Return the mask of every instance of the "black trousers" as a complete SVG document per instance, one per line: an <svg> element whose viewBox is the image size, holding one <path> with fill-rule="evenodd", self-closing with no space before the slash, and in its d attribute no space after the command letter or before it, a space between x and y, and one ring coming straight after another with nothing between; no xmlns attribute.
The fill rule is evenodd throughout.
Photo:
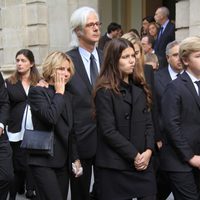
<svg viewBox="0 0 200 200"><path fill-rule="evenodd" d="M200 174L199 170L195 169L193 171L189 172L167 172L167 174L169 178L173 195L176 200L198 200L200 199L199 192L200 186L199 188L200 181L199 176L200 178Z"/></svg>
<svg viewBox="0 0 200 200"><path fill-rule="evenodd" d="M90 200L90 187L92 171L92 167L94 162L94 159L81 159L81 164L83 168L83 175L77 178L74 177L73 173L72 173L70 178L71 194L71 200Z"/></svg>
<svg viewBox="0 0 200 200"><path fill-rule="evenodd" d="M26 183L26 189L35 190L34 181L31 174L27 161L27 152L23 149L21 149L20 144L21 146L21 141L17 141L19 142L10 142L13 154L12 161L13 159L14 174L14 178L11 185L10 190L10 197L13 199L15 199L17 192L19 192L23 187L23 191Z"/></svg>
<svg viewBox="0 0 200 200"><path fill-rule="evenodd" d="M39 199L42 200L65 200L67 199L69 183L69 178L68 171L66 166L62 168L53 168L37 166L30 165L31 170L36 184L36 191L39 196Z"/></svg>
<svg viewBox="0 0 200 200"><path fill-rule="evenodd" d="M170 194L172 192L170 180L167 172L166 171L158 170L156 174L157 184L157 200L166 200L167 198Z"/></svg>
<svg viewBox="0 0 200 200"><path fill-rule="evenodd" d="M12 151L10 146L9 141L0 141L0 200L6 200L10 185L14 177L12 161Z"/></svg>

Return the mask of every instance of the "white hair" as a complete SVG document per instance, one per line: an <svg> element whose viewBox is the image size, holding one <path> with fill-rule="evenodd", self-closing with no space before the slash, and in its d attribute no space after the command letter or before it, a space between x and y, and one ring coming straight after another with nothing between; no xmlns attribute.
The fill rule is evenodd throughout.
<svg viewBox="0 0 200 200"><path fill-rule="evenodd" d="M75 47L79 46L79 42L76 30L82 31L82 29L86 24L88 16L92 13L95 13L98 19L99 19L99 16L95 9L94 9L90 7L81 7L77 9L72 13L70 20L71 36L71 41L70 45L71 47Z"/></svg>

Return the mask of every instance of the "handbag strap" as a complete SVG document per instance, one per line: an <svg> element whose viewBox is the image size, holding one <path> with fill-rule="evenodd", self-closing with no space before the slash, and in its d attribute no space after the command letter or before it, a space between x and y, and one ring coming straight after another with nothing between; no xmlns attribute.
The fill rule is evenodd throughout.
<svg viewBox="0 0 200 200"><path fill-rule="evenodd" d="M28 111L28 106L29 106L27 103L26 108L25 121L24 126L24 130L26 130L27 117ZM46 92L46 90L44 93L49 103L51 104L51 101L49 96Z"/></svg>

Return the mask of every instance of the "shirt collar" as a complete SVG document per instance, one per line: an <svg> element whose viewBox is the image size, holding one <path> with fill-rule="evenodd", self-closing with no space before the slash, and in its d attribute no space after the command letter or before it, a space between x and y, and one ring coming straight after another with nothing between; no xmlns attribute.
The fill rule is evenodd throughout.
<svg viewBox="0 0 200 200"><path fill-rule="evenodd" d="M200 81L198 79L186 70L187 75L188 74L194 84L196 81Z"/></svg>
<svg viewBox="0 0 200 200"><path fill-rule="evenodd" d="M178 73L174 71L172 67L169 65L168 64L168 69L170 76L172 79L173 80L177 78L177 75ZM182 73L182 72L183 71L179 72Z"/></svg>
<svg viewBox="0 0 200 200"><path fill-rule="evenodd" d="M91 53L84 49L85 48L79 47L79 51L82 57L84 57L87 61L91 61L90 60ZM98 60L98 53L96 49L95 47L92 53L95 58L95 60Z"/></svg>
<svg viewBox="0 0 200 200"><path fill-rule="evenodd" d="M163 27L163 31L162 31L163 33L166 27L169 22L169 18L161 27Z"/></svg>

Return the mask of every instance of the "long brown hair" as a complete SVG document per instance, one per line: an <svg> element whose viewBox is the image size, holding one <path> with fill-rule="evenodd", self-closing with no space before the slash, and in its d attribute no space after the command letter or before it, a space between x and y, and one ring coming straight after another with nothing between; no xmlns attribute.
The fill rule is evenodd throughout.
<svg viewBox="0 0 200 200"><path fill-rule="evenodd" d="M35 62L34 56L32 52L28 49L23 49L19 50L16 54L15 58L17 58L17 56L22 54L23 55L28 59L33 66L31 67L30 72L30 78L29 76L30 81L30 85L36 85L41 78L41 77L36 67ZM19 72L16 69L13 74L8 78L8 81L12 84L16 84L20 79L21 81L21 76Z"/></svg>
<svg viewBox="0 0 200 200"><path fill-rule="evenodd" d="M122 79L120 71L118 67L120 56L121 58L122 51L129 47L134 48L132 43L126 39L122 38L117 38L119 39L114 39L110 41L105 50L104 59L103 63L102 63L100 75L97 81L94 93L94 98L96 94L96 93L100 88L104 88L111 89L116 93L119 93L119 87L121 79ZM150 90L149 90L145 80L143 76L143 68L138 61L136 63L133 74L131 75L134 81L134 82L137 86L142 87L147 97L147 105L150 109L152 103L152 99Z"/></svg>

